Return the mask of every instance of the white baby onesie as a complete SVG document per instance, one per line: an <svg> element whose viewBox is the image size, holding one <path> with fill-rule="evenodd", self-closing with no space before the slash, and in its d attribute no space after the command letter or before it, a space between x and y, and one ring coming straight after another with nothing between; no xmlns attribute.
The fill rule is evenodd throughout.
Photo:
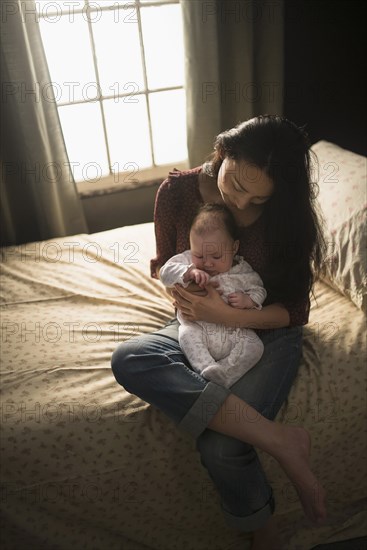
<svg viewBox="0 0 367 550"><path fill-rule="evenodd" d="M205 378L228 388L236 382L259 361L263 353L264 347L262 341L252 329L228 328L221 324L210 323L198 321L192 322L186 321L178 311L177 316L180 323L179 332L179 343L194 370ZM235 256L235 265L227 272L210 277L209 282L218 282L224 301L228 302L227 296L231 293L241 291L249 295L253 301L257 304L256 309L261 309L266 296L266 292L260 277L242 257ZM173 256L160 270L159 276L164 286L171 287L178 283L187 288L189 283L183 283L183 276L189 269L195 267L192 261L191 252L188 250L183 253Z"/></svg>

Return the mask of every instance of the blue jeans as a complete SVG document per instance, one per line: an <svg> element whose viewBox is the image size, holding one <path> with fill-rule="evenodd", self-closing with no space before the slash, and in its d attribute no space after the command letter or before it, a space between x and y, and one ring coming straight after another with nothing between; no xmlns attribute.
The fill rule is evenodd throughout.
<svg viewBox="0 0 367 550"><path fill-rule="evenodd" d="M192 370L178 343L178 322L174 320L158 332L133 338L119 345L112 356L112 367L116 380L129 392L160 409L180 427L197 439L197 448L201 456L201 461L212 479L220 495L222 510L229 525L242 531L253 531L261 527L275 510L272 491L267 481L256 452L253 446L206 428L230 392L234 394L268 418L273 420L287 396L299 367L302 350L302 327L296 327L261 331L257 332L264 344L264 353L259 362L228 390L203 378ZM222 414L240 420L246 413L245 403L243 410L222 410Z"/></svg>

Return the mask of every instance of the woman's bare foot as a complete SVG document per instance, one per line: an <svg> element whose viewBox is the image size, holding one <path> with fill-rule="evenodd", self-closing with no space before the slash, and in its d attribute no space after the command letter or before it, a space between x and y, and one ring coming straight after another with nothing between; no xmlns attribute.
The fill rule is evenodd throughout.
<svg viewBox="0 0 367 550"><path fill-rule="evenodd" d="M283 436L282 448L274 456L296 488L298 494L304 510L306 517L314 523L320 525L326 520L326 506L325 502L326 494L321 484L313 473L310 468L310 451L311 443L309 434L303 427L296 427L286 426Z"/></svg>
<svg viewBox="0 0 367 550"><path fill-rule="evenodd" d="M282 437L282 446L278 453L273 454L289 478L295 486L304 510L306 517L316 524L322 524L326 518L325 491L310 468L310 449L311 445L309 433L303 427L298 427L284 426ZM283 545L277 525L276 520L273 515L262 528L254 532L253 540L251 550L282 550Z"/></svg>
<svg viewBox="0 0 367 550"><path fill-rule="evenodd" d="M301 427L295 427L271 421L264 417L252 407L233 394L229 394L219 410L208 425L209 428L257 447L273 456L279 463L290 480L295 485L306 516L313 522L320 525L326 520L325 491L310 468L310 437L307 431ZM239 421L239 417L233 418L233 410L243 414L243 421ZM230 410L231 415L227 416Z"/></svg>
<svg viewBox="0 0 367 550"><path fill-rule="evenodd" d="M254 532L251 550L282 550L282 545L281 540L277 525L274 516L271 516L264 526L260 529Z"/></svg>

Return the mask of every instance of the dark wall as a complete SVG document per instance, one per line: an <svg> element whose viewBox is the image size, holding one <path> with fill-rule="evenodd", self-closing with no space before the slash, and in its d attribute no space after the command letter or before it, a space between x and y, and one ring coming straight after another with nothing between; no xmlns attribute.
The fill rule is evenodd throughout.
<svg viewBox="0 0 367 550"><path fill-rule="evenodd" d="M298 124L305 124L312 142L324 139L366 156L366 88L364 84L366 68L366 2L353 0L284 0L285 28L285 76L284 115Z"/></svg>
<svg viewBox="0 0 367 550"><path fill-rule="evenodd" d="M127 225L131 225L153 221L153 216L155 196L159 185L156 183L150 186L128 190L124 190L117 192L102 195L98 195L82 198L82 203L85 216L90 233L93 233Z"/></svg>

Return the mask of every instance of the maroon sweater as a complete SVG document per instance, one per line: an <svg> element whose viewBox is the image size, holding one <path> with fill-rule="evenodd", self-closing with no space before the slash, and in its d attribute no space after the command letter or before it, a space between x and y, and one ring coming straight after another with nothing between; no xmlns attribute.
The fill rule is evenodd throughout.
<svg viewBox="0 0 367 550"><path fill-rule="evenodd" d="M199 190L199 180L198 176L201 171L202 167L198 167L187 171L178 171L170 172L168 177L159 187L156 198L154 215L156 242L156 257L151 260L151 276L156 279L156 268L162 266L169 258L190 248L189 236L190 226L199 206L204 203ZM239 228L240 247L238 252L262 278L266 289L266 279L262 276L268 259L268 254L265 242L265 230L264 219L261 215L252 225ZM309 299L306 295L303 301L295 304L284 304L290 315L290 326L304 325L308 322L309 306ZM268 295L264 305L273 303L272 297Z"/></svg>

